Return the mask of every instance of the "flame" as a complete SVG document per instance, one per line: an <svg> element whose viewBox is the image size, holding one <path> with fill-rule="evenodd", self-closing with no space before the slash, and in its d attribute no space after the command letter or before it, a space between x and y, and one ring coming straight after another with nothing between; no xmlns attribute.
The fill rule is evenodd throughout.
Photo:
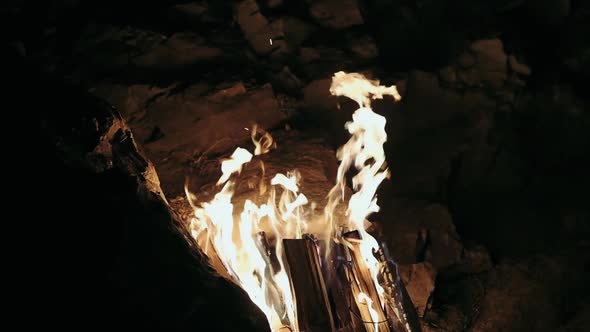
<svg viewBox="0 0 590 332"><path fill-rule="evenodd" d="M375 332L378 332L379 318L378 314L374 307L373 306L373 302L370 297L366 294L362 292L360 292L358 296L358 301L361 303L366 305L370 314L372 322L373 322L373 328Z"/></svg>
<svg viewBox="0 0 590 332"><path fill-rule="evenodd" d="M219 185L227 182L229 178L233 173L240 172L244 164L248 162L252 159L252 154L248 151L242 148L237 148L229 158L223 161L221 166L222 174L216 185Z"/></svg>
<svg viewBox="0 0 590 332"><path fill-rule="evenodd" d="M240 173L244 165L252 160L253 154L242 148L238 148L221 165L222 174L216 185L221 188L211 201L194 206L194 216L189 224L192 235L220 274L224 275L244 289L252 300L265 314L273 331L289 328L293 331L299 331L296 317L295 296L291 292L290 282L283 258L282 239L299 239L310 230L314 203L310 203L299 187L300 175L296 170L285 174L277 173L270 181L270 189L266 191L266 185L261 181L259 195L267 194L266 203L259 205L250 200L246 200L239 214L235 213L232 200L235 181L231 176ZM395 87L380 86L378 81L367 80L362 74L338 72L334 76L330 92L335 95L348 97L356 101L359 107L346 127L351 136L348 142L337 151L337 156L340 161L335 185L328 194L323 216L313 219L313 223L326 226L323 234L314 234L317 238L325 240L329 244L333 242L346 242L337 238L345 230L357 230L361 236L359 243L361 255L370 273L380 299L372 299L362 291L356 296L358 305L367 305L376 332L378 328L377 306L385 307L384 292L377 279L380 264L372 253L379 248L377 241L364 229L365 218L370 214L379 211L376 195L377 188L388 175L383 147L387 137L385 130L386 121L384 117L373 112L369 101L388 95L401 99ZM254 155L266 154L275 145L270 134L254 126L252 130L252 141L255 146ZM345 220L335 221L335 210L345 199L346 182L345 175L352 166L358 171L352 180L354 194L348 200ZM193 201L196 196L187 190L188 201ZM261 168L264 175L264 165L261 161Z"/></svg>
<svg viewBox="0 0 590 332"><path fill-rule="evenodd" d="M379 85L379 81L369 81L362 74L338 72L334 76L330 92L335 95L348 97L356 101L359 107L353 114L352 122L347 122L345 126L351 136L348 142L337 151L337 157L341 162L338 169L336 183L328 195L328 203L325 210L326 220L333 221L334 210L340 200L344 200L344 193L346 185L345 175L353 164L358 172L352 179L354 194L349 198L347 213L348 218L347 223L341 227L358 230L362 239L360 247L363 258L370 272L381 301L381 306L385 305L384 291L378 282L379 262L372 253L380 248L377 242L365 229L364 224L365 219L369 214L380 211L375 194L379 185L389 174L386 163L383 145L388 138L385 129L386 119L382 116L373 112L370 106L371 99L381 99L385 95L392 95L396 101L401 98L395 86L385 87ZM337 230L332 221L332 230Z"/></svg>
<svg viewBox="0 0 590 332"><path fill-rule="evenodd" d="M254 154L259 155L264 154L270 151L270 149L276 146L272 137L269 133L261 129L255 124L251 132L251 139L255 146L255 150ZM261 133L260 137L258 137L259 130Z"/></svg>

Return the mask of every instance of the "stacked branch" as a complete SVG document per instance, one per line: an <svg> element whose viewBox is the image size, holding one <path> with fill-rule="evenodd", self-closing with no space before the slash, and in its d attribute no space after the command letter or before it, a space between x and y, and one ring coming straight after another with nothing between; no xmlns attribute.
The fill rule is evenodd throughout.
<svg viewBox="0 0 590 332"><path fill-rule="evenodd" d="M344 247L349 252L351 263L347 272L347 279L361 319L367 332L390 332L391 330L387 316L381 303L377 289L369 270L361 254L360 245L361 238L358 231L345 233L344 237L349 245Z"/></svg>
<svg viewBox="0 0 590 332"><path fill-rule="evenodd" d="M319 245L313 238L306 236L302 239L283 239L284 252L296 305L298 331L307 332L321 331L342 332L399 332L420 331L418 324L408 317L412 318L411 304L407 298L407 294L397 275L397 269L389 257L386 248L381 248L377 254L382 266L379 281L385 292L384 297L385 303L381 302L377 288L360 250L361 241L359 231L344 233L342 243L333 243L326 260L320 260L320 252L325 252L326 248Z"/></svg>
<svg viewBox="0 0 590 332"><path fill-rule="evenodd" d="M302 332L336 332L332 315L332 311L320 265L318 249L314 241L310 238L303 239L284 239L283 242L285 256L289 271L292 289L296 300L298 329Z"/></svg>

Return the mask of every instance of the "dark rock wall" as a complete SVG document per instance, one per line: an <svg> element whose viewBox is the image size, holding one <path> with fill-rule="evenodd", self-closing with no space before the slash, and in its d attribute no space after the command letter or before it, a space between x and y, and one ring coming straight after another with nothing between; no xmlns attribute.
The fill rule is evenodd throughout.
<svg viewBox="0 0 590 332"><path fill-rule="evenodd" d="M30 126L26 130L33 145L23 145L19 154L11 154L11 160L18 161L19 184L28 188L31 205L35 212L21 220L34 228L29 250L33 252L28 264L26 280L30 279L22 294L33 293L26 303L28 314L36 317L36 321L22 322L25 326L39 324L63 330L120 330L198 331L210 326L217 331L266 331L268 327L265 317L250 301L246 293L234 284L215 274L204 256L195 247L177 215L170 207L161 190L156 170L137 145L129 128L119 114L108 104L76 86L64 82L62 78L45 75L34 64L14 62L9 77L12 83L7 100L15 104ZM28 94L35 90L35 99Z"/></svg>

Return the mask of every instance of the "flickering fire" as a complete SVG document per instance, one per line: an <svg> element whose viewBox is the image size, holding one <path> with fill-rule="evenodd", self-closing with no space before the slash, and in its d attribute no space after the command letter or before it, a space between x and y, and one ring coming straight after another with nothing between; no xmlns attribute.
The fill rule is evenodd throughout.
<svg viewBox="0 0 590 332"><path fill-rule="evenodd" d="M243 148L237 148L232 155L221 163L222 175L216 184L221 188L211 201L194 204L194 216L189 224L192 235L218 272L242 287L257 306L264 312L273 331L285 330L299 331L296 313L296 294L292 294L289 277L283 255L282 239L300 239L312 229L325 229L321 234L312 234L318 239L326 242L326 256L334 242L353 246L342 234L349 231L357 231L361 238L355 243L360 246L361 256L373 280L379 298L373 298L359 290L355 298L359 306L366 306L372 323L366 330L379 331L378 310L384 310L386 303L386 294L379 281L380 264L374 254L379 248L378 242L365 229L364 224L368 215L379 211L376 195L377 188L388 175L383 146L387 138L384 117L372 111L370 101L390 94L397 100L401 98L394 86L386 87L367 79L362 74L338 72L334 75L330 92L334 95L347 97L357 102L359 107L346 127L351 136L348 142L337 151L337 156L340 161L335 184L328 195L323 216L311 218L311 205L306 196L299 191L300 174L296 170L285 174L275 174L270 183L269 190L261 189L259 194L266 195L266 203L259 205L248 199L240 210L235 210L232 202L235 174L240 173L244 165L252 160L254 154ZM353 165L357 172L352 181L353 193L348 201L345 220L335 220L335 209L344 202L346 186L345 175ZM252 128L252 140L255 146L254 155L268 153L274 144L272 137L267 132L259 136L257 128ZM260 244L260 232L273 239L274 247L268 248ZM279 265L271 263L267 250L273 250ZM193 202L196 197L187 190L189 201ZM267 184L260 184L266 188Z"/></svg>

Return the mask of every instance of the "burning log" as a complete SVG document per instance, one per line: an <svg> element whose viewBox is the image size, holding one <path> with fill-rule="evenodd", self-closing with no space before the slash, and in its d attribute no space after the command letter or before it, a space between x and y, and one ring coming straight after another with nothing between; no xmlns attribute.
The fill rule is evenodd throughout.
<svg viewBox="0 0 590 332"><path fill-rule="evenodd" d="M386 306L388 316L392 318L391 321L395 331L408 331L421 332L418 316L402 281L401 281L397 267L390 255L386 244L382 243L376 255L381 264L379 278L379 283L383 288L385 292Z"/></svg>
<svg viewBox="0 0 590 332"><path fill-rule="evenodd" d="M366 330L362 321L360 313L355 303L354 297L348 280L349 270L352 263L351 258L344 246L341 243L331 242L332 248L329 261L323 265L328 287L329 294L333 304L333 310L335 317L338 332L365 332Z"/></svg>
<svg viewBox="0 0 590 332"><path fill-rule="evenodd" d="M378 291L368 268L363 258L360 247L361 236L358 230L344 234L344 238L347 242L346 248L350 256L352 262L347 272L347 277L349 282L356 306L360 314L361 321L365 326L367 332L379 331L386 332L391 331L387 317L380 300Z"/></svg>
<svg viewBox="0 0 590 332"><path fill-rule="evenodd" d="M254 154L243 148L237 148L232 155L221 163L222 175L217 183L220 189L213 200L194 207L194 216L191 226L195 239L205 232L216 252L235 282L244 288L266 315L272 329L311 332L379 332L409 332L395 268L384 253L378 259L379 246L374 238L364 230L363 222L367 215L378 211L375 194L376 187L388 176L383 148L386 139L385 118L373 112L369 106L371 100L390 95L396 99L400 98L395 86L386 87L359 74L335 73L330 90L332 94L346 96L357 102L359 106L347 128L352 137L338 152L340 163L335 186L329 191L323 221L311 217L315 208L305 209L309 201L299 188L300 175L298 171L276 174L270 181L271 187L266 202L260 205L249 199L245 200L238 221L232 201L236 180L233 175L241 172L243 165L251 161ZM334 227L334 213L343 198L347 171L353 164L359 172L351 179L355 192L348 200L347 220L338 227L355 230L332 239L335 229L329 228L321 232L327 241L321 261L318 245L312 236L301 235L315 227ZM252 137L256 148L254 155L264 153L259 139ZM268 238L280 241L271 245L261 229L271 231ZM281 187L282 193L278 199L274 186Z"/></svg>
<svg viewBox="0 0 590 332"><path fill-rule="evenodd" d="M299 330L303 332L321 332L336 331L334 324L331 308L320 266L317 246L311 238L303 239L284 239L283 242L285 256L289 272L293 294L296 294L296 306Z"/></svg>
<svg viewBox="0 0 590 332"><path fill-rule="evenodd" d="M318 246L310 236L299 240L283 240L285 256L292 282L292 290L296 297L299 331L370 332L374 331L407 332L420 332L420 325L404 286L399 278L396 266L383 243L375 254L380 263L379 284L375 285L374 281L360 251L360 232L354 231L344 234L343 240L346 244L332 242L330 253L326 260L320 260L319 252L326 251L325 242ZM381 300L377 289L378 285L384 289L384 304ZM259 234L261 243L266 243L265 247L269 248L263 234Z"/></svg>

